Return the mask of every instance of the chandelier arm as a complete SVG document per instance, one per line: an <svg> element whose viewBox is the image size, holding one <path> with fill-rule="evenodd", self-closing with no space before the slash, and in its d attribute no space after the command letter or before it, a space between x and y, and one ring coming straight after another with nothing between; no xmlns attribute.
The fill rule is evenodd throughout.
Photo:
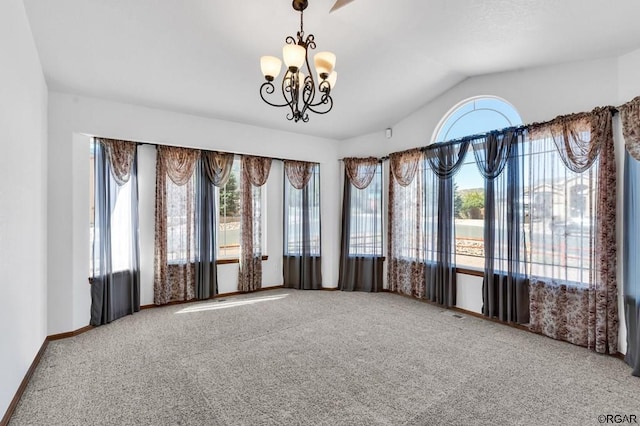
<svg viewBox="0 0 640 426"><path fill-rule="evenodd" d="M308 106L307 109L317 114L325 114L331 111L331 110L333 106L333 101L330 95L323 95L320 102ZM322 105L328 105L328 107L325 111L317 110L313 107L321 106Z"/></svg>
<svg viewBox="0 0 640 426"><path fill-rule="evenodd" d="M305 38L304 45L309 49L316 49L316 47L315 38L313 34L309 34L306 39ZM307 62L307 68L308 66L308 60ZM309 70L310 72L310 67Z"/></svg>
<svg viewBox="0 0 640 426"><path fill-rule="evenodd" d="M330 103L333 104L332 97L331 99L330 94L331 88L329 82L326 80L322 80L319 85L319 90L322 94L319 101L315 104L311 103L309 106L313 108L322 105Z"/></svg>
<svg viewBox="0 0 640 426"><path fill-rule="evenodd" d="M270 95L274 93L275 88L273 84L272 83L267 81L268 82L263 83L260 88L260 95L263 101L269 105L271 106L278 107L282 107L291 106L287 103L283 104L275 104L266 99L264 94Z"/></svg>

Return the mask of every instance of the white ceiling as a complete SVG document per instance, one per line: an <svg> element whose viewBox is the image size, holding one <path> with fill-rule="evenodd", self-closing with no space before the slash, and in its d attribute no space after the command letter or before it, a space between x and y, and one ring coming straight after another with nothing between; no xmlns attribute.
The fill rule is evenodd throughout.
<svg viewBox="0 0 640 426"><path fill-rule="evenodd" d="M311 115L308 123L286 121L286 110L269 107L261 101L258 90L263 81L259 66L259 56L267 54L280 56L285 37L298 31L299 16L291 7L291 0L24 0L46 77L50 89L103 98L336 139L342 139L387 128L454 85L470 76L570 61L619 55L640 47L640 0L357 0L334 13L328 13L335 0L310 0L305 15L305 33L314 33L318 49L336 52L339 77L333 95L335 106L328 115Z"/></svg>

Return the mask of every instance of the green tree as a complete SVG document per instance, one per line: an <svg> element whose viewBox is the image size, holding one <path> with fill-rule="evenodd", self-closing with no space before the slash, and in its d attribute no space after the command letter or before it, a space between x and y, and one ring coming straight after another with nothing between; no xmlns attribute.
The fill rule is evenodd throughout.
<svg viewBox="0 0 640 426"><path fill-rule="evenodd" d="M480 219L482 215L480 210L484 208L484 193L480 191L470 191L462 194L462 209L464 217L472 219Z"/></svg>
<svg viewBox="0 0 640 426"><path fill-rule="evenodd" d="M237 216L240 210L239 201L240 196L238 186L237 179L234 173L231 173L227 182L220 192L220 211L228 217L231 216Z"/></svg>
<svg viewBox="0 0 640 426"><path fill-rule="evenodd" d="M461 194L459 190L457 182L454 182L453 188L454 196L454 213L456 218L462 218L461 213L462 215L462 208L463 202Z"/></svg>

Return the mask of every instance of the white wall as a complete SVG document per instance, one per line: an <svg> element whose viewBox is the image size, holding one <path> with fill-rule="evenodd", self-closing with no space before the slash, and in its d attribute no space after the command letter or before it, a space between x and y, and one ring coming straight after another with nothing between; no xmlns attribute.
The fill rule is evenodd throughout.
<svg viewBox="0 0 640 426"><path fill-rule="evenodd" d="M320 162L321 166L321 184L323 188L338 188L337 141L312 137L229 122L68 94L50 92L49 97L49 243L49 293L55 295L49 300L48 333L53 334L75 330L87 325L89 321L90 293L87 281L89 258L88 210L89 202L88 173L88 135L93 135L128 140ZM282 285L281 267L282 245L282 166L275 162L267 187L267 253L269 260L263 263L263 286ZM337 283L338 266L339 191L326 190L322 194L322 208L323 286L335 287ZM152 263L148 255L153 236L153 224L141 220L141 254L147 253L142 261L146 271L142 276L141 304L152 303ZM220 292L237 291L237 265L219 265ZM153 210L153 182L141 182L141 218ZM152 154L143 147L143 161L152 159ZM146 161L145 168L154 167L153 162Z"/></svg>
<svg viewBox="0 0 640 426"><path fill-rule="evenodd" d="M501 97L514 105L525 123L549 120L558 115L590 110L600 105L617 105L640 95L640 50L620 57L570 63L538 68L475 77L467 79L393 126L393 137L387 140L383 131L353 138L341 142L339 146L340 157L373 155L382 156L388 153L429 144L439 123L451 108L462 101L475 96L490 95ZM458 274L458 307L480 313L482 305L481 277ZM626 331L622 309L622 276L619 271L620 331L619 340L621 353L626 351ZM622 211L622 139L617 137L616 155L618 159L619 178L618 182L619 204L618 211ZM622 241L621 218L619 214L619 241ZM618 264L620 272L622 261L620 243Z"/></svg>
<svg viewBox="0 0 640 426"><path fill-rule="evenodd" d="M339 154L343 156L352 155L384 155L392 152L428 145L439 122L451 108L459 102L475 96L490 95L501 97L513 104L525 123L548 120L558 115L590 110L595 106L618 103L618 58L611 58L585 62L577 62L546 67L481 76L467 79L427 104L403 120L393 126L393 137L387 140L383 131L356 137L341 142Z"/></svg>
<svg viewBox="0 0 640 426"><path fill-rule="evenodd" d="M46 193L47 89L22 1L18 0L3 0L0 4L0 113L0 219L0 288L2 292L0 299L0 419L3 415L46 337L47 292L46 287Z"/></svg>

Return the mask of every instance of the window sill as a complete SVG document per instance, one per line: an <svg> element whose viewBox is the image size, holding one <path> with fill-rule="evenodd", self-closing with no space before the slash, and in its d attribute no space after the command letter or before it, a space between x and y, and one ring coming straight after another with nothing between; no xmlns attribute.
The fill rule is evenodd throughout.
<svg viewBox="0 0 640 426"><path fill-rule="evenodd" d="M377 255L350 255L352 254L348 255L348 258L355 258L374 259L381 259L382 261L386 261L386 257L385 256Z"/></svg>
<svg viewBox="0 0 640 426"><path fill-rule="evenodd" d="M484 277L484 270L466 268L462 267L456 267L456 273L467 275L480 277Z"/></svg>
<svg viewBox="0 0 640 426"><path fill-rule="evenodd" d="M229 264L237 264L240 262L239 258L229 258L227 259L220 259L216 260L216 264L218 265ZM264 261L268 260L268 256L267 255L263 255L262 257L262 261Z"/></svg>

